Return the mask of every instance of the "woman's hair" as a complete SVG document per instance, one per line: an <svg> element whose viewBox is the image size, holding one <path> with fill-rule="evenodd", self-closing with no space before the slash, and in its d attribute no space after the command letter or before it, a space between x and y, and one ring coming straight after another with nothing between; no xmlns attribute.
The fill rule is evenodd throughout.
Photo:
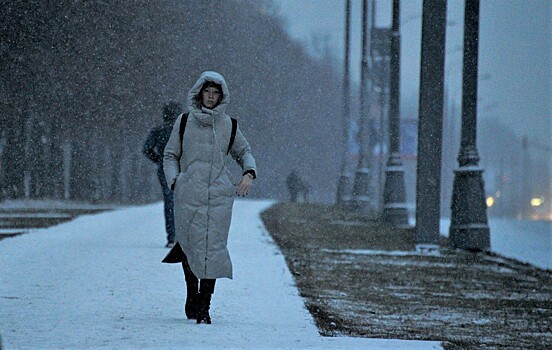
<svg viewBox="0 0 552 350"><path fill-rule="evenodd" d="M199 92L195 97L194 99L198 105L199 106L201 106L202 99L202 95L204 90L210 87L214 87L218 89L220 93L220 99L222 100L224 96L223 93L222 87L221 85L211 81L206 81L202 86Z"/></svg>

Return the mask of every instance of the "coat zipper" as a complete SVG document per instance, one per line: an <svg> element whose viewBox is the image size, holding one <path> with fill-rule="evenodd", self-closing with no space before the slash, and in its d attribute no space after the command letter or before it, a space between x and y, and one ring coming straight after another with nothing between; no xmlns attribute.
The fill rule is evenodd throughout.
<svg viewBox="0 0 552 350"><path fill-rule="evenodd" d="M210 200L210 182L212 173L213 161L212 163L214 150L216 143L216 138L215 140L216 135L214 130L215 126L214 120L213 119L212 131L212 135L213 139L211 151L211 164L209 173L208 184L208 188L207 186L208 192L207 214L206 240L205 259L205 275L207 275L207 263L208 259L207 255L208 251L208 244L209 230L210 220L209 216Z"/></svg>

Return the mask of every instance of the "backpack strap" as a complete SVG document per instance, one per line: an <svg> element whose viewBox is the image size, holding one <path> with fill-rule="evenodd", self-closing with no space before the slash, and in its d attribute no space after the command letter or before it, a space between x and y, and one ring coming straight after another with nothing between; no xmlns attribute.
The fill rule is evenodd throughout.
<svg viewBox="0 0 552 350"><path fill-rule="evenodd" d="M181 121L179 131L180 138L181 142L182 142L187 122L188 116L189 113L184 113L181 119Z"/></svg>
<svg viewBox="0 0 552 350"><path fill-rule="evenodd" d="M227 155L229 153L231 149L234 142L237 130L237 119L233 118L231 118L232 127L231 132L231 134L227 151ZM188 113L184 113L186 114L183 114L179 128L179 132L181 143L183 140L183 138L187 122L188 117Z"/></svg>
<svg viewBox="0 0 552 350"><path fill-rule="evenodd" d="M231 149L235 139L237 128L237 119L233 118L231 118L232 126L231 134L227 151L227 155L229 153Z"/></svg>

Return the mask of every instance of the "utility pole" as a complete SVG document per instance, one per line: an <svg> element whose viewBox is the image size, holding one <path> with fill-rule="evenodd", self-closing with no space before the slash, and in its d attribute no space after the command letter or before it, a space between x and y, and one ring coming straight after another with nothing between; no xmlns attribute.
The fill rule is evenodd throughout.
<svg viewBox="0 0 552 350"><path fill-rule="evenodd" d="M451 209L451 224L449 232L450 247L470 250L483 251L490 251L490 234L487 217L484 187L482 175L483 171L479 166L479 158L476 145L477 106L478 58L479 14L480 0L465 0L464 30L462 102L462 118L461 145L458 157L459 167L455 172Z"/></svg>
<svg viewBox="0 0 552 350"><path fill-rule="evenodd" d="M391 28L375 27L376 10L375 1L373 1L371 11L371 22L372 24L370 40L370 77L371 84L370 99L371 103L370 108L370 132L371 148L375 150L374 146L379 145L379 153L378 158L374 160L372 169L374 174L373 185L377 211L381 212L383 205L383 170L384 166L383 153L385 147L384 136L387 129L384 121L389 111L389 90L391 45ZM376 113L378 114L380 120L376 120Z"/></svg>
<svg viewBox="0 0 552 350"><path fill-rule="evenodd" d="M339 179L337 189L337 203L345 203L351 201L351 194L352 190L351 185L351 175L349 171L348 164L349 129L350 123L350 71L349 67L350 37L351 0L346 0L345 37L345 55L344 70L342 110L343 112L342 116L343 146L343 155L340 178Z"/></svg>
<svg viewBox="0 0 552 350"><path fill-rule="evenodd" d="M383 199L383 219L387 222L394 226L404 226L408 225L408 216L406 204L406 194L404 176L404 170L401 158L400 149L400 0L393 0L392 24L390 73L389 132L389 156L385 170L385 179Z"/></svg>
<svg viewBox="0 0 552 350"><path fill-rule="evenodd" d="M524 219L529 219L530 213L530 200L532 196L530 185L530 177L532 173L531 168L530 156L529 151L529 141L527 135L523 134L521 142L522 142L522 154L521 152L522 162L521 160L522 167L520 172L522 175L522 179L521 183L522 193L520 200L522 204L521 207L521 217Z"/></svg>
<svg viewBox="0 0 552 350"><path fill-rule="evenodd" d="M442 139L444 71L447 0L423 0L420 84L418 138L417 180L416 190L416 234L417 250L429 253L439 250L440 190Z"/></svg>
<svg viewBox="0 0 552 350"><path fill-rule="evenodd" d="M371 176L370 163L371 159L369 114L371 83L368 77L368 71L369 67L367 54L369 50L368 33L367 29L368 25L368 0L363 0L362 29L362 50L361 73L360 108L360 153L356 173L353 194L353 201L355 206L358 211L364 214L370 214L374 212L373 193L371 186Z"/></svg>

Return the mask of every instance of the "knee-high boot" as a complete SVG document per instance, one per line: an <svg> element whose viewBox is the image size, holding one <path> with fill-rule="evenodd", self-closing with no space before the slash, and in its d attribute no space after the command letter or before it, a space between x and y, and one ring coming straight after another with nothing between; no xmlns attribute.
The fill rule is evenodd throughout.
<svg viewBox="0 0 552 350"><path fill-rule="evenodd" d="M196 320L197 324L204 323L211 324L211 320L209 312L212 294L213 294L216 279L202 279L200 283L200 292L198 295L198 303L197 318Z"/></svg>
<svg viewBox="0 0 552 350"><path fill-rule="evenodd" d="M187 292L186 299L185 309L185 313L188 319L196 319L198 310L198 280L191 270L186 257L184 257L182 262L185 278Z"/></svg>
<svg viewBox="0 0 552 350"><path fill-rule="evenodd" d="M211 299L212 294L206 293L202 293L200 292L198 296L199 296L199 307L198 309L196 323L198 324L202 323L211 324L211 320L209 312Z"/></svg>

